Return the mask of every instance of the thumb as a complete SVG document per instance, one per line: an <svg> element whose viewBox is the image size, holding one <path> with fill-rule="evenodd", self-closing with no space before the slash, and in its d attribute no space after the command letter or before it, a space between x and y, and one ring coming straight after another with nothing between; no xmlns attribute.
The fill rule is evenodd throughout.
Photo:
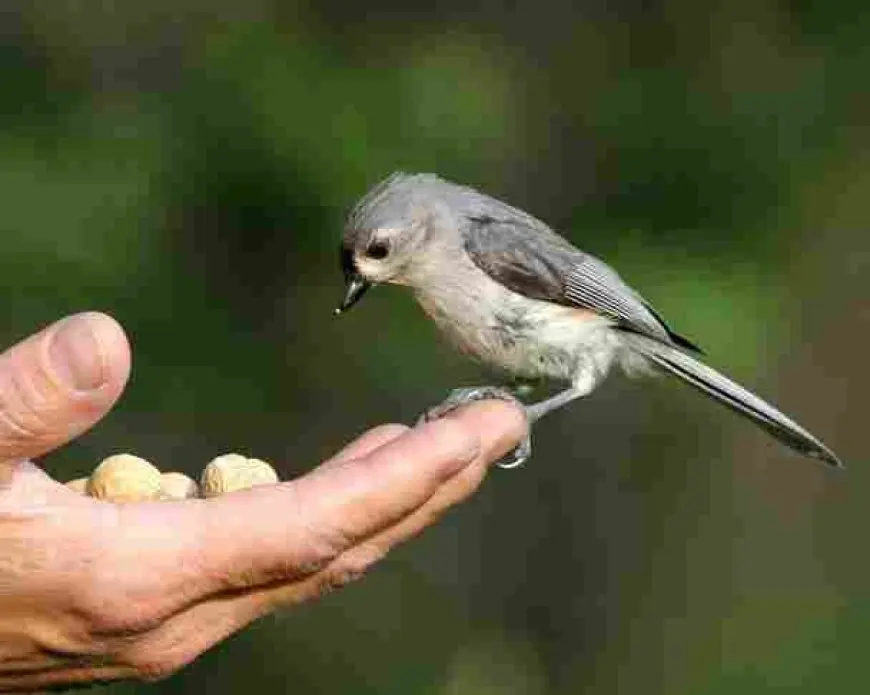
<svg viewBox="0 0 870 695"><path fill-rule="evenodd" d="M130 349L124 332L115 320L104 314L89 312L71 316L53 324L9 349L0 356L0 464L41 455L61 445L89 428L106 414L123 391L130 371Z"/></svg>

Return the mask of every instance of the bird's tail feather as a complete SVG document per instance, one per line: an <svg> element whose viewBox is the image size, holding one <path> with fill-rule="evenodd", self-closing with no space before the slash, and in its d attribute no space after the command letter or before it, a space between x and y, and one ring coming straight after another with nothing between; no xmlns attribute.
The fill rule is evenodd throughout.
<svg viewBox="0 0 870 695"><path fill-rule="evenodd" d="M771 405L723 375L681 350L639 334L626 333L624 337L633 348L655 365L752 420L774 437L798 452L836 467L841 467L842 463L833 452L809 432Z"/></svg>

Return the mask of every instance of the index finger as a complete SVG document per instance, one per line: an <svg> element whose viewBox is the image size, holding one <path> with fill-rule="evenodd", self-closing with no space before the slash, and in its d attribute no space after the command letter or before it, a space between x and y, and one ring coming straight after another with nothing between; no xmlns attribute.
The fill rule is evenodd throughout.
<svg viewBox="0 0 870 695"><path fill-rule="evenodd" d="M405 434L410 428L405 425L392 423L375 427L365 432L343 448L333 456L322 463L320 468L335 466L350 460L367 456L382 446Z"/></svg>
<svg viewBox="0 0 870 695"><path fill-rule="evenodd" d="M515 445L525 430L525 419L518 407L501 402L484 402L464 408L450 416L410 430L374 450L369 456L320 469L294 481L270 487L260 487L210 500L199 506L200 531L196 564L203 593L242 588L298 577L320 568L351 547L403 519L426 503L444 485L474 460L494 461Z"/></svg>

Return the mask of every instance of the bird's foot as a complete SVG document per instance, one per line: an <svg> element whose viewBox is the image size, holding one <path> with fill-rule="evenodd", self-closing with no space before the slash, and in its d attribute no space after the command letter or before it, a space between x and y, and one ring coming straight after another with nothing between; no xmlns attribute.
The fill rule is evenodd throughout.
<svg viewBox="0 0 870 695"><path fill-rule="evenodd" d="M425 411L418 419L417 424L436 420L459 407L476 401L494 399L508 401L516 404L526 411L526 406L511 392L502 388L490 386L483 386L479 387L463 388L453 390L443 402ZM501 468L508 469L520 466L530 457L532 449L530 432L515 449L495 464Z"/></svg>

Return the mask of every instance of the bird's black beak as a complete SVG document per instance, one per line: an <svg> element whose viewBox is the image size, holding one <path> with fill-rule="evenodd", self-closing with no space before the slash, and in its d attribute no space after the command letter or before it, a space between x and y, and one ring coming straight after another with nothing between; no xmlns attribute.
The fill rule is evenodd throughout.
<svg viewBox="0 0 870 695"><path fill-rule="evenodd" d="M346 292L343 300L335 313L339 314L347 310L359 301L372 284L358 272L354 259L353 249L343 245L341 253L341 261L346 283Z"/></svg>
<svg viewBox="0 0 870 695"><path fill-rule="evenodd" d="M346 276L346 290L345 297L336 311L337 314L343 313L357 303L369 288L372 284L357 273Z"/></svg>

